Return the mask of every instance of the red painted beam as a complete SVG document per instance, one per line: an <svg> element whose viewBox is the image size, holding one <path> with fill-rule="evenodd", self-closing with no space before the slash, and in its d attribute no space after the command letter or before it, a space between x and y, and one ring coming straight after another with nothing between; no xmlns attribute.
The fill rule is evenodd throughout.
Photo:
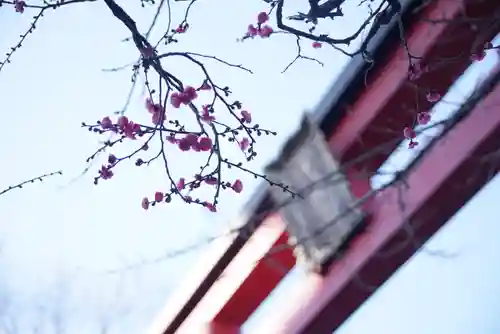
<svg viewBox="0 0 500 334"><path fill-rule="evenodd" d="M343 161L348 161L392 139L397 135L401 134L404 127L412 124L416 114L415 109L417 100L415 87L408 82L408 59L406 51L401 45L389 58L385 66L381 66L370 73L368 85L350 108L348 112L329 139L333 153ZM481 1L475 0L436 0L431 2L417 20L415 26L407 32L406 37L411 54L422 57L421 65L439 65L438 68L423 75L415 83L423 88L436 90L444 95L449 88L470 64L469 54L474 45L482 45L496 35L498 27L491 26L492 21L488 21L488 29L483 29L481 34L471 28L471 25L463 20L459 23L455 22L432 23L424 22L421 18L434 19L458 19L465 9L469 19L480 18L491 18L495 12L500 10L500 1L490 0ZM383 163L396 147L397 142L375 156L360 163L359 168L374 171ZM425 99L425 92L421 92L418 99L419 111L426 111L433 105ZM455 57L455 59L444 62L438 59Z"/></svg>
<svg viewBox="0 0 500 334"><path fill-rule="evenodd" d="M372 209L372 219L369 230L354 242L344 257L332 265L327 276L323 278L312 274L307 282L302 282L303 294L293 300L288 300L288 304L295 305L295 309L286 315L280 326L263 331L258 333L301 334L305 333L328 334L335 330L373 293L373 289L385 282L415 251L415 244L409 241L405 223L411 225L415 233L413 237L420 242L425 242L440 228L494 175L500 170L500 162L496 160L496 165L487 164L479 159L489 153L500 150L500 114L497 110L500 99L500 85L497 85L489 95L476 105L473 111L432 146L421 159L417 161L406 176L407 188L387 188L374 198ZM398 190L406 207L402 214L399 205ZM364 281L366 285L361 285L360 280Z"/></svg>

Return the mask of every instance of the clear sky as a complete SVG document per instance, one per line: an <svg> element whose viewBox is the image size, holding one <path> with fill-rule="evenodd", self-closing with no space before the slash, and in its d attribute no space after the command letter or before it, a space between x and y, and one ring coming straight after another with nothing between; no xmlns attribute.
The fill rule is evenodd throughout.
<svg viewBox="0 0 500 334"><path fill-rule="evenodd" d="M10 63L0 74L0 110L7 122L2 132L0 188L45 172L62 169L66 175L10 193L0 198L0 238L2 249L0 260L0 311L13 315L25 334L35 326L46 327L50 316L61 314L70 333L96 333L96 326L109 322L113 333L135 334L146 328L174 289L197 261L204 248L173 258L166 256L171 252L200 242L225 230L250 196L256 183L251 177L235 172L233 176L244 181L245 191L239 196L223 196L218 214L176 203L145 212L139 207L143 195L150 195L166 182L161 165L138 169L132 165L120 168L112 180L95 186L91 183L98 164L85 176L77 178L85 166L85 158L98 148L100 138L79 127L82 121L92 122L122 107L130 84L130 71L104 73L100 69L119 66L135 60L138 53L132 46L118 42L129 35L101 1L48 12ZM258 171L264 163L276 153L276 148L296 126L301 114L307 110L312 110L346 62L346 58L329 49L314 50L304 41L304 52L325 62L324 68L311 61L301 60L284 75L280 71L296 56L295 38L278 34L271 39L236 43L257 13L265 8L260 1L233 2L225 0L198 1L191 12L190 33L185 35L175 49L216 55L234 63L241 63L253 70L254 75L209 62L209 69L221 85L227 85L252 113L256 122L280 133L277 138L262 138L257 148L260 159L250 166ZM489 295L497 277L490 264L495 263L500 252L493 238L498 232L493 203L500 186L497 181L491 184L485 195L434 241L432 247L460 253L456 258L444 260L422 255L411 264L345 327L347 333L378 329L389 332L384 316L398 317L404 325L416 320L401 313L401 305L429 307L430 296L436 299L430 305L449 315L443 326L457 324L455 333L466 333L464 321L493 325L486 317L488 307L495 308ZM0 7L0 50L6 50L17 42L18 35L28 27L32 11L20 15L7 6ZM126 9L134 16L142 30L146 30L154 9L141 9L138 1L128 2ZM199 81L201 77L191 65L170 61L166 66L187 81ZM128 116L145 121L144 93L140 88L132 100ZM198 167L190 159L172 151L174 173L179 176ZM110 275L103 272L157 259L155 263ZM355 15L347 22L330 26L333 31L355 27L360 18ZM180 22L185 4L174 6L174 24ZM467 318L474 300L485 310ZM437 323L418 332L428 332L440 327ZM408 327L394 327L395 334ZM153 35L160 36L163 29L157 29ZM418 320L412 328L426 323ZM280 303L279 292L273 302ZM464 97L464 89L459 89L459 96Z"/></svg>

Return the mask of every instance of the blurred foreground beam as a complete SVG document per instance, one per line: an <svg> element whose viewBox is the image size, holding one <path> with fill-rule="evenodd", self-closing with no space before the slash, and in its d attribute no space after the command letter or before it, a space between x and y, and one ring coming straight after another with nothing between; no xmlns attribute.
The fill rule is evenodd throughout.
<svg viewBox="0 0 500 334"><path fill-rule="evenodd" d="M291 249L279 252L269 253L270 249L288 244L288 234L285 230L284 221L277 215L271 215L262 223L249 239L246 244L227 267L180 327L178 333L206 333L214 334L239 333L240 326L244 323L295 264L295 258Z"/></svg>
<svg viewBox="0 0 500 334"><path fill-rule="evenodd" d="M497 109L500 102L500 87L496 70L496 87L484 98L458 123L438 140L413 164L404 177L405 185L394 185L380 192L371 204L371 219L367 232L356 239L345 256L331 266L328 274L324 277L313 274L297 288L302 290L296 298L287 300L287 305L294 305L283 316L277 327L260 330L259 333L279 334L330 334L335 330L382 284L405 262L414 254L416 250L436 232L500 170L500 114ZM401 203L405 203L402 211Z"/></svg>

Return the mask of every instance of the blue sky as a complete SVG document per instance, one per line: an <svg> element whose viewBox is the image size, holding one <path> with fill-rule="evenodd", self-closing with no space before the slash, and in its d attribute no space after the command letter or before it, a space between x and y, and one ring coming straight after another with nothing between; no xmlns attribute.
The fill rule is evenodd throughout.
<svg viewBox="0 0 500 334"><path fill-rule="evenodd" d="M0 108L7 122L0 137L5 143L0 149L3 171L0 175L0 188L45 172L62 169L66 175L10 193L0 198L0 241L3 249L0 258L0 291L11 300L9 309L25 332L35 325L43 326L48 316L61 313L67 321L68 333L95 333L95 326L110 321L113 333L138 333L147 326L185 275L193 268L204 248L173 258L168 258L168 253L200 242L227 229L249 197L257 181L236 171L230 176L244 180L245 191L239 196L224 196L217 215L199 208L173 203L145 212L140 208L140 199L166 184L161 165L139 170L131 164L118 170L116 177L95 187L91 180L98 164L85 176L77 178L85 166L85 158L98 148L100 138L79 127L82 121L92 122L122 107L130 84L130 71L104 73L100 69L119 66L135 60L138 53L132 46L118 42L129 35L101 2L49 11L14 59L0 74ZM220 85L227 85L252 113L256 122L280 133L276 138L262 138L257 148L259 159L249 167L257 170L276 153L276 148L296 126L302 112L313 109L346 62L346 58L329 49L314 50L304 41L304 52L325 62L324 68L305 60L300 61L285 74L279 74L296 53L294 37L276 34L272 39L236 43L256 14L265 8L260 1L237 3L224 0L209 1L199 1L192 11L190 33L185 35L174 49L211 54L252 68L254 76L208 61L209 70ZM412 322L400 313L402 301L428 307L430 295L436 298L431 304L450 316L445 324L478 321L493 323L487 319L468 318L461 313L472 309L472 300L482 301L478 307L494 307L488 294L497 277L489 265L500 253L492 239L498 232L493 203L500 184L496 180L485 190L490 192L457 217L457 221L448 227L448 231L435 239L433 247L459 252L460 256L450 260L437 259L423 254L393 279L391 283L344 328L347 333L374 329L377 324L388 333L388 321L381 320L386 315L398 314L403 324ZM31 12L20 15L4 5L0 10L0 21L4 32L0 36L0 50L6 50L17 41L18 33L28 28ZM200 81L201 77L191 65L174 61L165 65L185 80ZM141 9L139 0L125 6L145 31L154 9ZM174 174L180 176L197 168L188 155L184 157L172 150ZM128 115L139 120L146 119L143 91L139 89L132 100ZM108 270L152 261L156 263L111 275L102 273ZM347 22L329 26L332 31L355 27L361 18L355 15ZM185 4L174 6L174 24L180 22ZM464 282L473 282L477 290L465 290ZM457 99L465 94L464 88L457 93ZM162 31L158 28L152 35L160 36ZM406 328L398 326L393 333ZM480 290L487 283L490 289ZM278 294L273 302L280 303ZM236 149L233 157L240 158Z"/></svg>

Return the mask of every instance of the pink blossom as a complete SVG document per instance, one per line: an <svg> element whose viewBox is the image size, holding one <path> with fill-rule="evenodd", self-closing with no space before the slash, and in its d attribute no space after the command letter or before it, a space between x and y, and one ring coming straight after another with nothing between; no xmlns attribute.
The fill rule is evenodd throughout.
<svg viewBox="0 0 500 334"><path fill-rule="evenodd" d="M316 41L317 42L313 42L312 45L313 48L318 49L322 47L322 44L321 43Z"/></svg>
<svg viewBox="0 0 500 334"><path fill-rule="evenodd" d="M186 86L184 89L183 93L181 95L181 102L187 105L195 99L197 98L197 92L195 88L191 86Z"/></svg>
<svg viewBox="0 0 500 334"><path fill-rule="evenodd" d="M152 116L152 122L153 124L158 125L162 123L166 120L166 113L164 112L154 112Z"/></svg>
<svg viewBox="0 0 500 334"><path fill-rule="evenodd" d="M208 80L204 80L203 84L197 89L200 90L211 90L211 87L209 83L208 84Z"/></svg>
<svg viewBox="0 0 500 334"><path fill-rule="evenodd" d="M405 127L403 131L404 137L407 139L412 139L416 137L416 133L415 132L412 128L408 127Z"/></svg>
<svg viewBox="0 0 500 334"><path fill-rule="evenodd" d="M483 50L479 51L481 52L471 54L470 59L470 60L475 61L482 61L486 56L486 52Z"/></svg>
<svg viewBox="0 0 500 334"><path fill-rule="evenodd" d="M123 132L127 138L135 140L136 139L135 134L140 131L140 125L131 121L127 123L122 127Z"/></svg>
<svg viewBox="0 0 500 334"><path fill-rule="evenodd" d="M210 151L212 148L212 142L211 138L207 137L204 137L200 138L198 143L197 146L201 151Z"/></svg>
<svg viewBox="0 0 500 334"><path fill-rule="evenodd" d="M154 198L156 202L160 202L163 201L164 196L163 192L157 191L155 194Z"/></svg>
<svg viewBox="0 0 500 334"><path fill-rule="evenodd" d="M181 94L177 92L173 92L170 97L170 101L173 107L175 108L179 108L182 102Z"/></svg>
<svg viewBox="0 0 500 334"><path fill-rule="evenodd" d="M419 112L417 116L417 120L418 124L423 125L424 125L428 124L431 119L430 113L428 112Z"/></svg>
<svg viewBox="0 0 500 334"><path fill-rule="evenodd" d="M209 184L210 185L216 185L218 181L218 179L216 177L210 176L205 179L205 183Z"/></svg>
<svg viewBox="0 0 500 334"><path fill-rule="evenodd" d="M420 64L419 63L415 63L410 66L410 67L408 75L409 80L414 81L420 78L421 76L425 71L426 70L422 69Z"/></svg>
<svg viewBox="0 0 500 334"><path fill-rule="evenodd" d="M267 13L265 12L260 12L257 17L257 23L260 25L268 21L269 19L269 17Z"/></svg>
<svg viewBox="0 0 500 334"><path fill-rule="evenodd" d="M191 149L191 145L188 140L185 139L187 138L184 138L178 141L178 147L179 147L181 151L189 151Z"/></svg>
<svg viewBox="0 0 500 334"><path fill-rule="evenodd" d="M144 197L141 202L141 206L144 210L148 210L149 206L149 199L146 197Z"/></svg>
<svg viewBox="0 0 500 334"><path fill-rule="evenodd" d="M198 139L199 139L198 135L194 134L187 134L184 138L189 144L191 146L196 146L198 143Z"/></svg>
<svg viewBox="0 0 500 334"><path fill-rule="evenodd" d="M183 189L184 189L185 185L185 178L180 178L177 183L176 186L179 191Z"/></svg>
<svg viewBox="0 0 500 334"><path fill-rule="evenodd" d="M187 26L184 26L180 25L176 28L175 32L176 30L176 33L184 33L186 30Z"/></svg>
<svg viewBox="0 0 500 334"><path fill-rule="evenodd" d="M241 111L241 114L243 122L247 123L251 123L252 121L252 117L250 113L251 112L249 112L245 110Z"/></svg>
<svg viewBox="0 0 500 334"><path fill-rule="evenodd" d="M436 102L440 100L441 96L439 93L430 91L430 92L427 93L426 96L427 101L432 103Z"/></svg>
<svg viewBox="0 0 500 334"><path fill-rule="evenodd" d="M112 165L114 165L117 161L118 160L115 155L111 154L109 154L108 159L108 163Z"/></svg>
<svg viewBox="0 0 500 334"><path fill-rule="evenodd" d="M266 25L259 30L259 35L263 38L267 38L273 33L273 29L270 26Z"/></svg>
<svg viewBox="0 0 500 334"><path fill-rule="evenodd" d="M172 144L177 144L177 140L174 135L170 135L166 137L167 141Z"/></svg>
<svg viewBox="0 0 500 334"><path fill-rule="evenodd" d="M21 13L21 14L24 13L25 8L26 4L25 1L19 0L14 0L15 11Z"/></svg>
<svg viewBox="0 0 500 334"><path fill-rule="evenodd" d="M99 173L102 179L107 180L107 179L111 179L113 176L114 175L110 168L103 165L102 164L101 170L100 168Z"/></svg>
<svg viewBox="0 0 500 334"><path fill-rule="evenodd" d="M241 193L243 189L243 184L241 180L237 179L233 184L231 187L236 193Z"/></svg>
<svg viewBox="0 0 500 334"><path fill-rule="evenodd" d="M216 208L213 204L208 202L204 202L204 204L203 202L204 206L212 212L217 212Z"/></svg>
<svg viewBox="0 0 500 334"><path fill-rule="evenodd" d="M119 117L119 118L117 123L119 127L123 130L125 126L126 127L128 125L129 121L127 117L126 116L123 116Z"/></svg>
<svg viewBox="0 0 500 334"><path fill-rule="evenodd" d="M245 137L245 138L242 139L239 143L240 149L244 151L248 148L249 144L249 139Z"/></svg>
<svg viewBox="0 0 500 334"><path fill-rule="evenodd" d="M154 49L150 46L146 46L146 47L141 49L140 51L144 58L149 58L154 56Z"/></svg>
<svg viewBox="0 0 500 334"><path fill-rule="evenodd" d="M249 25L247 29L247 34L249 37L253 37L257 35L258 33L258 29L252 25Z"/></svg>
<svg viewBox="0 0 500 334"><path fill-rule="evenodd" d="M196 152L200 152L201 151L199 146L198 143L193 144L195 145L191 145L191 149Z"/></svg>
<svg viewBox="0 0 500 334"><path fill-rule="evenodd" d="M149 113L153 114L159 112L161 112L163 108L161 104L157 103L155 103L150 99L152 98L147 98L145 104L147 109Z"/></svg>
<svg viewBox="0 0 500 334"><path fill-rule="evenodd" d="M210 105L203 105L202 110L203 108L202 116L201 114L201 119L205 122L210 124L211 122L215 121L215 117L212 115L211 115L209 111Z"/></svg>
<svg viewBox="0 0 500 334"><path fill-rule="evenodd" d="M148 112L152 113L153 112L154 104L154 103L151 98L147 97L149 98L146 98L145 104L146 108L148 111Z"/></svg>
<svg viewBox="0 0 500 334"><path fill-rule="evenodd" d="M101 128L104 129L108 129L112 128L113 124L111 120L108 116L105 116L100 122Z"/></svg>

